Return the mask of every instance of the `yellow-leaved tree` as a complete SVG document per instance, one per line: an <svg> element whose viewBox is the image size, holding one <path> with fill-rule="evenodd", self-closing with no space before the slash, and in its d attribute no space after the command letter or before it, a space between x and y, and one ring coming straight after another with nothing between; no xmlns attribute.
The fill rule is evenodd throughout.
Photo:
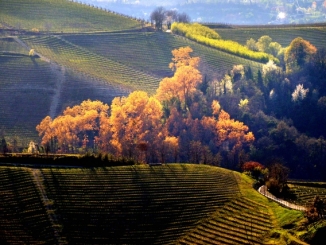
<svg viewBox="0 0 326 245"><path fill-rule="evenodd" d="M83 146L86 147L84 142L89 142L94 148L99 134L100 128L107 116L109 106L99 101L94 101L88 100L81 103L82 104L71 107L67 107L62 114L52 120L49 116L45 117L36 128L42 138L42 144L45 145L49 143L53 138L56 138L57 143L62 152L75 152L76 148Z"/></svg>
<svg viewBox="0 0 326 245"><path fill-rule="evenodd" d="M165 78L161 81L158 89L157 90L156 97L161 101L170 101L173 99L177 99L184 107L184 109L189 109L189 100L192 94L196 91L197 87L202 81L202 76L198 68L200 59L197 57L191 57L190 53L194 51L189 47L181 47L183 48L176 49L172 51L173 56L172 61L169 66L173 70L175 71L174 76L170 78Z"/></svg>
<svg viewBox="0 0 326 245"><path fill-rule="evenodd" d="M110 144L117 155L142 158L141 160L147 160L143 158L151 157L147 154L154 154L153 151L157 148L157 144L160 142L159 137L162 126L162 106L156 98L148 96L146 92L140 91L135 91L127 97L118 97L113 100L111 107L110 124L112 135L110 142Z"/></svg>

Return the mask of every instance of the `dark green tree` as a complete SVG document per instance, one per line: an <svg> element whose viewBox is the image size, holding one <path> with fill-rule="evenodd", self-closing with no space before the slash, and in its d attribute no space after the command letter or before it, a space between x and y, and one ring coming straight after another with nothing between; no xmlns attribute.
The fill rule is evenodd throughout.
<svg viewBox="0 0 326 245"><path fill-rule="evenodd" d="M268 179L266 183L267 186L271 192L275 194L279 194L283 192L283 191L287 186L287 182L288 178L289 170L288 168L279 163L275 163L268 167L269 170Z"/></svg>
<svg viewBox="0 0 326 245"><path fill-rule="evenodd" d="M3 137L1 141L1 151L4 155L5 154L8 152L8 146L6 141L4 137Z"/></svg>

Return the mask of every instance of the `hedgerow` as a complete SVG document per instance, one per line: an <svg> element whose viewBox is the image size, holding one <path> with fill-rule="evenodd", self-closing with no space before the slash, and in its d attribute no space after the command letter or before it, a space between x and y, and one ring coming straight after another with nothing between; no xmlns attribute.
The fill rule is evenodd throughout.
<svg viewBox="0 0 326 245"><path fill-rule="evenodd" d="M193 24L178 23L174 22L171 28L173 33L184 36L199 43L204 44L211 47L245 58L265 63L271 60L278 64L279 60L273 56L269 54L262 52L258 52L250 50L246 47L242 45L237 42L229 40L224 40L217 38L220 36L216 32L208 28L197 23Z"/></svg>

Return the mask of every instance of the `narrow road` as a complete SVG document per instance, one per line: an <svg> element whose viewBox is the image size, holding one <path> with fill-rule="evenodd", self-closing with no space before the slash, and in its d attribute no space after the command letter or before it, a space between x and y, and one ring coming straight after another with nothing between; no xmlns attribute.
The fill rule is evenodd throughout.
<svg viewBox="0 0 326 245"><path fill-rule="evenodd" d="M294 204L278 198L273 195L270 193L265 185L264 185L260 187L259 186L258 192L263 195L272 200L282 205L291 209L302 211L306 211L306 207Z"/></svg>
<svg viewBox="0 0 326 245"><path fill-rule="evenodd" d="M52 99L49 111L49 115L52 119L55 118L56 114L57 113L60 100L63 87L63 83L65 82L65 67L63 66L60 67L60 66L53 63L51 63L51 69L53 73L56 77L56 88L54 92L55 92L52 98Z"/></svg>

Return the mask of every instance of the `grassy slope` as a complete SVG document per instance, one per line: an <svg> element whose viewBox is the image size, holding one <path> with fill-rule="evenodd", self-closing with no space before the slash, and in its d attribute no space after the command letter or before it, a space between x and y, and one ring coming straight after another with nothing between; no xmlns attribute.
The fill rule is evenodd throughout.
<svg viewBox="0 0 326 245"><path fill-rule="evenodd" d="M44 177L44 185L47 196L53 204L53 209L58 219L57 225L62 228L60 235L69 243L79 244L96 243L155 244L173 244L177 242L181 244L208 244L212 243L233 244L288 244L284 241L295 241L299 244L303 244L296 238L298 223L303 218L300 212L286 209L260 195L252 187L252 180L244 175L224 169L203 165L179 164L171 164L151 167L145 166L113 167L93 169L79 169L45 168L41 170ZM0 241L6 241L27 242L33 240L35 244L42 241L54 239L46 216L34 184L31 170L27 168L11 167L0 167L1 185L1 194L6 201L0 203L0 208L6 210L6 215L0 216L0 226L7 228L0 233ZM24 209L24 219L6 219L14 215L14 210L18 210L18 216L28 199L30 209ZM291 230L282 229L285 225L296 227ZM36 222L39 217L44 217L42 223ZM16 237L10 232L12 228L15 232ZM36 228L41 235L37 236L35 232ZM28 227L29 222L36 224ZM15 182L9 181L15 178ZM24 193L24 187L28 187ZM27 232L29 236L23 235Z"/></svg>
<svg viewBox="0 0 326 245"><path fill-rule="evenodd" d="M216 28L215 30L220 34L223 39L228 39L236 41L242 44L246 44L246 41L253 37L257 41L261 36L266 35L270 36L274 41L280 43L284 47L288 46L294 38L298 37L302 37L303 39L307 40L318 48L326 48L326 42L325 44L326 34L326 24L322 24L318 25L314 25L292 26L279 26L275 27L271 26L253 27L244 27L222 28Z"/></svg>
<svg viewBox="0 0 326 245"><path fill-rule="evenodd" d="M36 28L40 31L61 32L59 33L74 32L115 31L130 29L136 29L140 28L140 23L137 21L111 13L110 13L66 0L11 0L9 1L0 1L1 16L0 21L9 26L30 31L34 28Z"/></svg>

